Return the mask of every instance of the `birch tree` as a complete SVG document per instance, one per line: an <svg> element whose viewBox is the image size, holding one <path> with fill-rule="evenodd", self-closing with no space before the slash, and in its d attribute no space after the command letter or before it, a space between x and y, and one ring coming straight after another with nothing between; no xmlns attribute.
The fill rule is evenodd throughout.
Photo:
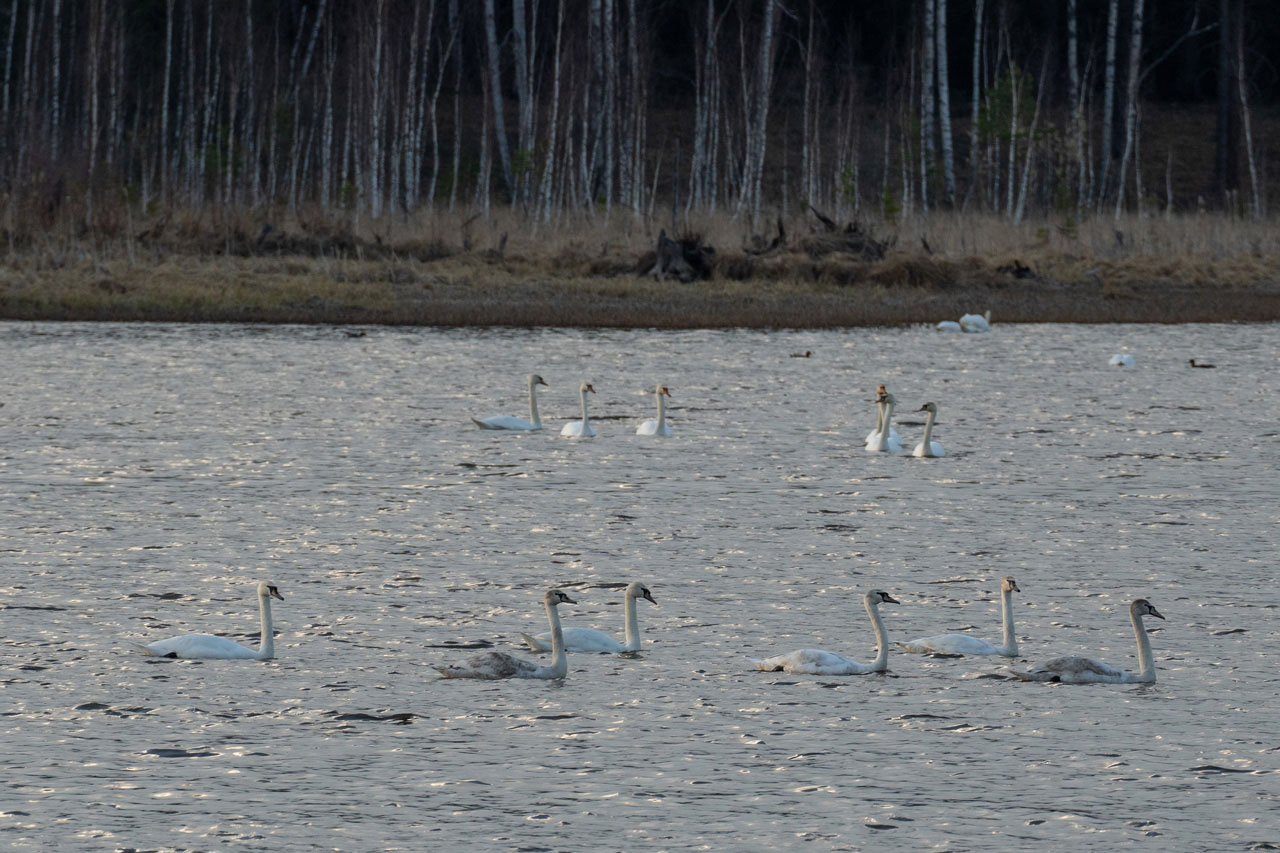
<svg viewBox="0 0 1280 853"><path fill-rule="evenodd" d="M950 114L949 69L947 39L947 0L937 0L936 27L938 107L939 112L944 184L944 196L943 201L946 207L951 208L955 205L956 184L953 143Z"/></svg>
<svg viewBox="0 0 1280 853"><path fill-rule="evenodd" d="M1128 77L1126 92L1127 103L1125 129L1125 147L1120 161L1115 212L1115 218L1119 218L1122 212L1128 163L1134 152L1137 134L1139 85L1141 70L1141 56L1144 0L1133 0ZM1139 181L1136 201L1140 211L1142 201L1140 180ZM1135 176L1138 168L1135 164Z"/></svg>
<svg viewBox="0 0 1280 853"><path fill-rule="evenodd" d="M1116 46L1118 31L1118 8L1119 0L1109 0L1106 39L1106 56L1104 70L1104 88L1102 124L1102 137L1100 149L1100 178L1098 184L1098 204L1101 205L1109 189L1109 182L1113 143L1113 127L1115 94L1116 56Z"/></svg>

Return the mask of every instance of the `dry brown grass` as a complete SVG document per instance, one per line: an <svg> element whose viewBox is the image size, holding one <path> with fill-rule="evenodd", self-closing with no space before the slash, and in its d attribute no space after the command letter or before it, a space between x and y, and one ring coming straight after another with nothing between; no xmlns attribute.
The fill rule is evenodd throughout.
<svg viewBox="0 0 1280 853"><path fill-rule="evenodd" d="M750 230L727 216L702 218L668 231L694 230L719 250L714 279L699 283L657 282L635 276L636 260L653 246L659 225L623 214L542 224L504 209L486 219L463 213L388 218L378 223L327 219L309 210L295 220L276 220L264 238L262 216L173 213L110 234L82 238L69 226L14 236L0 262L0 315L7 318L646 327L830 327L928 322L990 308L998 321L1170 322L1280 320L1280 232L1272 222L1255 223L1215 215L1014 225L995 217L940 214L894 226L873 220L862 226L896 245L881 261L839 252L815 257L798 247L813 230L805 220L787 222L788 248L760 256L747 254Z"/></svg>

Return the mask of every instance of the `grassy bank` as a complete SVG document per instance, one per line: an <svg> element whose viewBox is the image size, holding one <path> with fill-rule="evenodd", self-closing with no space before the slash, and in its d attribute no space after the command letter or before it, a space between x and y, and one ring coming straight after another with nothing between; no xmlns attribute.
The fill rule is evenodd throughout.
<svg viewBox="0 0 1280 853"><path fill-rule="evenodd" d="M707 282L656 281L637 275L638 263L654 244L657 229L620 216L611 223L585 221L545 227L501 213L484 223L459 217L435 217L358 226L308 223L276 224L263 236L262 220L247 216L210 226L198 216L163 218L131 233L98 240L56 233L9 245L0 263L0 318L32 320L105 320L692 328L697 327L833 327L931 322L989 308L1000 322L1203 322L1280 320L1280 230L1272 223L1255 223L1211 215L1113 221L1110 217L1076 226L1035 224L1014 226L993 217L941 215L900 225L878 222L867 228L886 253L843 251L818 224L799 219L785 223L787 239L778 249L758 255L746 250L753 236L727 217L690 223L717 252L714 276Z"/></svg>

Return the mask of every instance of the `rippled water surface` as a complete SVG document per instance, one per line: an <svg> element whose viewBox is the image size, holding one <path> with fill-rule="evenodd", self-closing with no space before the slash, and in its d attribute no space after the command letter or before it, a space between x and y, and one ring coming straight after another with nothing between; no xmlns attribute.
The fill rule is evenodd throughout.
<svg viewBox="0 0 1280 853"><path fill-rule="evenodd" d="M401 330L279 327L0 324L0 620L1 845L7 849L518 850L851 849L1250 850L1280 844L1280 655L1276 566L1280 332L1275 326L996 326L984 336L916 329L810 333ZM1168 619L1149 627L1160 679L1154 686L1024 684L999 676L1007 660L891 655L889 675L818 677L750 671L747 658L815 646L870 660L875 646L859 595L883 587L902 602L882 608L892 640L958 629L999 641L999 577L1014 574L1021 664L1066 653L1137 667L1127 602L1146 595ZM441 681L429 664L462 659L483 642L515 652L521 630L545 630L541 594L559 584L580 603L562 606L566 623L622 633L621 583L646 581L660 606L639 602L645 649L635 656L573 655L563 682ZM256 645L255 581L277 582L275 661L173 661L142 657L130 644L196 631L218 632ZM864 453L877 382L896 393L904 441L919 441L922 402L937 401L944 460ZM523 375L534 369L546 378L542 434L477 431L468 416L526 413ZM597 439L560 439L583 378L594 383ZM638 438L657 380L670 385L673 439ZM1137 366L1110 369L1107 357L1127 346Z"/></svg>

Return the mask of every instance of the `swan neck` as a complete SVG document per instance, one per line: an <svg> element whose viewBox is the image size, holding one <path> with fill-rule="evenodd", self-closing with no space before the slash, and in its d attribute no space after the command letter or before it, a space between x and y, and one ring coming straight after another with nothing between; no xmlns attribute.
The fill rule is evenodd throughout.
<svg viewBox="0 0 1280 853"><path fill-rule="evenodd" d="M877 655L873 664L873 671L883 671L887 669L888 645L886 630L877 606L869 600L866 603L866 610L872 622L878 645Z"/></svg>
<svg viewBox="0 0 1280 853"><path fill-rule="evenodd" d="M876 433L882 433L884 430L884 415L885 403L877 400L877 412Z"/></svg>
<svg viewBox="0 0 1280 853"><path fill-rule="evenodd" d="M664 395L657 393L657 409L658 415L657 419L658 427L658 432L661 432L665 422L665 404ZM630 598L632 605L634 608L634 598Z"/></svg>
<svg viewBox="0 0 1280 853"><path fill-rule="evenodd" d="M625 645L628 650L635 651L640 649L641 643L640 634L637 621L637 602L635 596L629 593L625 597L625 610L624 621Z"/></svg>
<svg viewBox="0 0 1280 853"><path fill-rule="evenodd" d="M580 390L581 408L583 429L584 433L589 420L587 392L584 388Z"/></svg>
<svg viewBox="0 0 1280 853"><path fill-rule="evenodd" d="M551 632L553 660L550 669L554 678L563 678L567 673L567 656L564 644L562 628L557 608L552 602L548 601L546 605L547 614Z"/></svg>
<svg viewBox="0 0 1280 853"><path fill-rule="evenodd" d="M894 406L892 401L888 401L884 404L883 419L881 425L878 447L879 451L888 451L891 432L891 423Z"/></svg>
<svg viewBox="0 0 1280 853"><path fill-rule="evenodd" d="M1131 619L1137 643L1140 666L1139 673L1139 679L1143 681L1155 681L1155 669L1153 655L1150 644L1149 636L1146 632L1141 616L1135 611L1131 609Z"/></svg>
<svg viewBox="0 0 1280 853"><path fill-rule="evenodd" d="M924 450L924 455L929 456L933 455L931 447L931 437L936 416L936 411L929 411L926 418L922 442ZM1007 594L1005 599L1007 602Z"/></svg>
<svg viewBox="0 0 1280 853"><path fill-rule="evenodd" d="M274 634L273 630L270 599L269 595L259 595L261 629L260 648L257 656L263 660L271 660L274 656Z"/></svg>
<svg viewBox="0 0 1280 853"><path fill-rule="evenodd" d="M537 402L536 385L531 382L529 386L529 402L530 422L537 428L541 428L542 424L540 419Z"/></svg>
<svg viewBox="0 0 1280 853"><path fill-rule="evenodd" d="M1003 629L1002 644L1007 656L1017 656L1018 648L1015 631L1012 598L1012 590L1007 589L1002 591L1002 623Z"/></svg>

